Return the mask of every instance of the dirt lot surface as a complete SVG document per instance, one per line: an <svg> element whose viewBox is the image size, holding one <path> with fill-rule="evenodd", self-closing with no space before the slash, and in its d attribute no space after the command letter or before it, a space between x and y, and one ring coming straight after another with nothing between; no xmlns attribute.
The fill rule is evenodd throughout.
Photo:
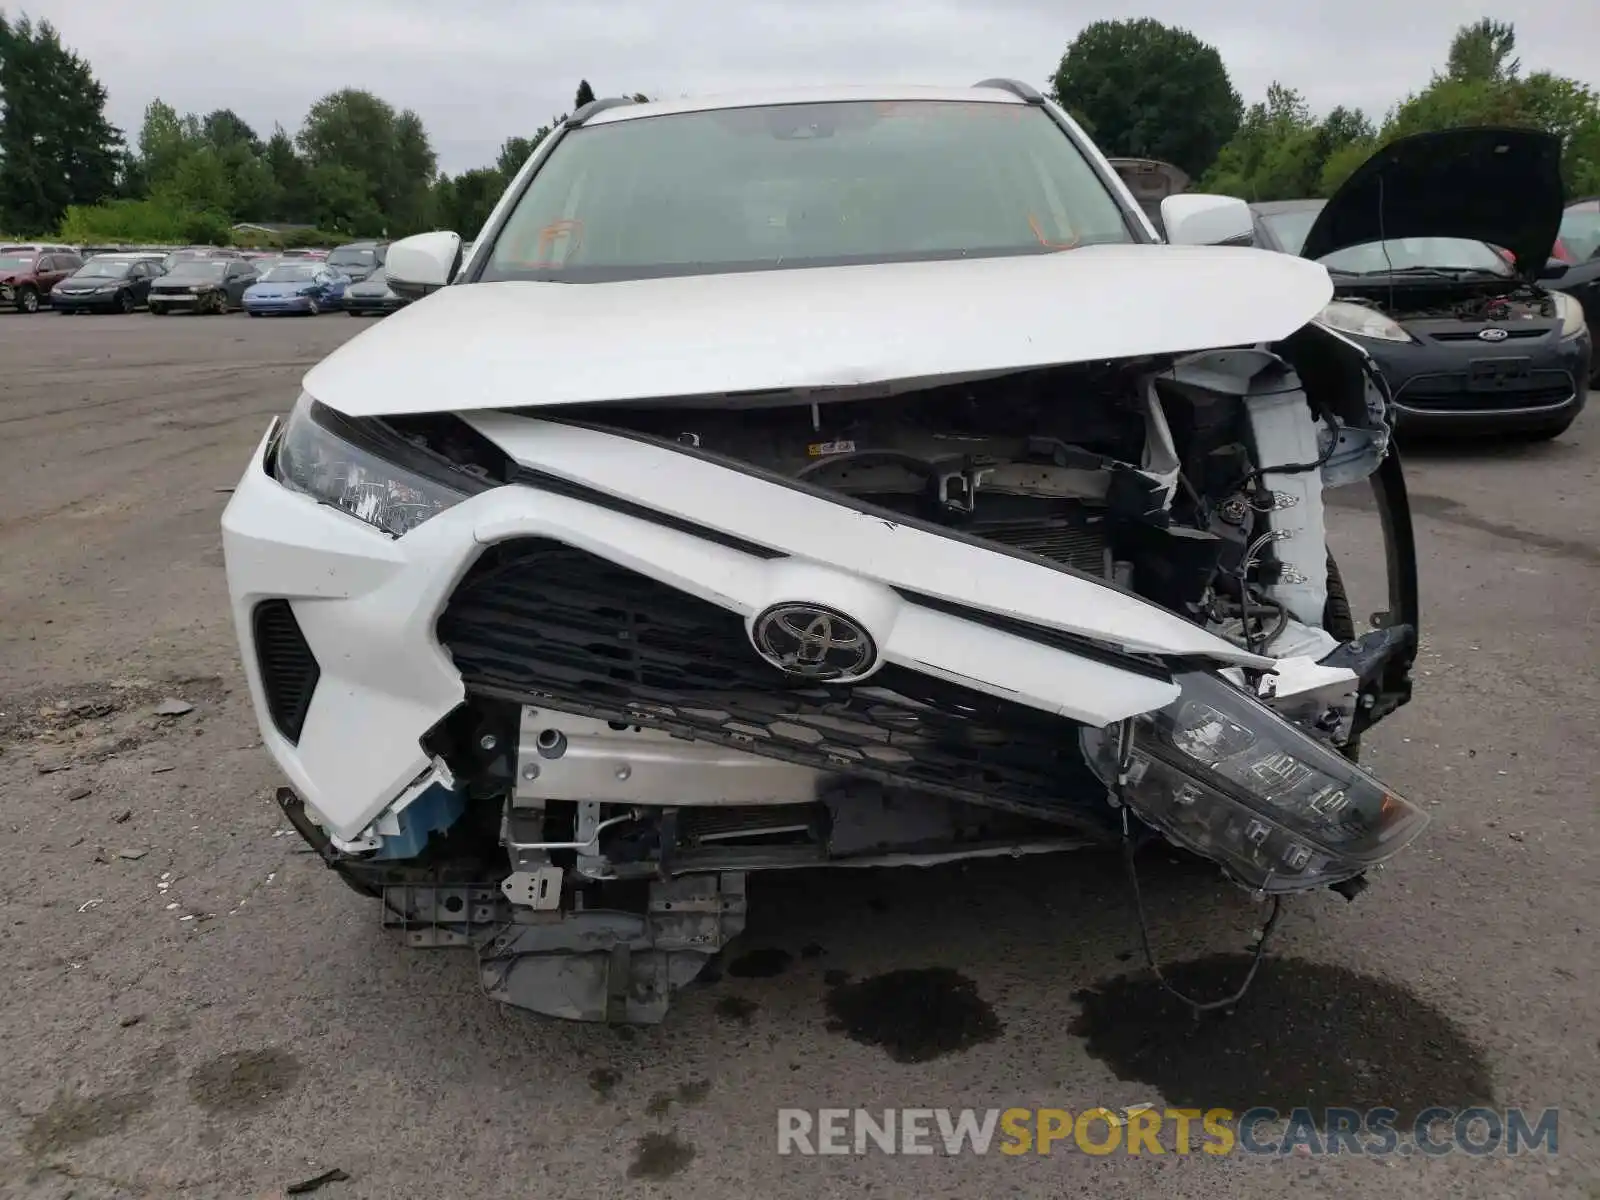
<svg viewBox="0 0 1600 1200"><path fill-rule="evenodd" d="M664 1195L686 1197L935 1196L1600 1196L1600 831L1596 827L1600 418L1593 414L1552 445L1430 449L1406 456L1418 518L1427 627L1415 701L1368 739L1375 769L1430 808L1435 824L1354 904L1324 893L1290 903L1269 964L1235 1017L1196 1026L1151 995L1117 865L1092 856L756 880L751 930L724 978L686 991L663 1027L636 1032L554 1023L497 1007L479 994L470 955L406 950L380 933L374 905L348 891L281 828L269 796L278 779L256 739L226 608L217 518L269 416L292 404L301 372L365 321L0 315L0 951L0 1194L31 1197L264 1197L338 1167L318 1198ZM1559 1152L1512 1159L1087 1154L782 1158L775 1153L778 1107L993 1106L1461 1106L1560 1106ZM1146 886L1158 950L1195 989L1225 990L1263 910L1204 871L1163 869ZM1339 497L1337 545L1364 612L1378 593L1375 521L1356 495ZM168 698L192 708L158 716Z"/></svg>

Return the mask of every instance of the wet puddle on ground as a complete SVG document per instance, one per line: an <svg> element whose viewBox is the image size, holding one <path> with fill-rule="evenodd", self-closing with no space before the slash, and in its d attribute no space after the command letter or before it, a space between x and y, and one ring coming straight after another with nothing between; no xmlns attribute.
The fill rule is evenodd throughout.
<svg viewBox="0 0 1600 1200"><path fill-rule="evenodd" d="M1495 1100L1491 1074L1481 1052L1451 1019L1403 987L1340 967L1292 959L1267 958L1249 991L1230 1015L1208 1014L1196 1022L1190 1009L1144 972L1108 979L1074 996L1081 1008L1069 1031L1085 1040L1088 1054L1106 1064L1120 1079L1150 1085L1170 1107L1249 1109L1261 1105L1285 1112L1305 1106L1317 1117L1326 1107L1393 1108L1407 1121L1434 1104L1458 1109ZM1172 986L1199 1002L1233 993L1249 968L1249 955L1216 955L1162 969Z"/></svg>
<svg viewBox="0 0 1600 1200"><path fill-rule="evenodd" d="M905 1063L925 1062L999 1037L1003 1027L972 981L947 967L895 971L851 983L841 982L828 993L827 1006L831 1018L827 1027L863 1044L881 1046L893 1061Z"/></svg>

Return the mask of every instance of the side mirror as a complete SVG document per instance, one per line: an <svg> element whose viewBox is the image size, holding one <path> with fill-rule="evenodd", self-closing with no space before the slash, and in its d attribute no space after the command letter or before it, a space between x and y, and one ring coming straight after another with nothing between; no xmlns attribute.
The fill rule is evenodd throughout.
<svg viewBox="0 0 1600 1200"><path fill-rule="evenodd" d="M1252 215L1246 202L1233 197L1193 193L1182 193L1165 197L1160 203L1161 220L1169 243L1191 245L1251 245L1255 241Z"/></svg>
<svg viewBox="0 0 1600 1200"><path fill-rule="evenodd" d="M418 299L448 284L459 266L462 241L457 233L445 231L437 231L412 236L392 243L388 248L386 265L391 289L407 299Z"/></svg>
<svg viewBox="0 0 1600 1200"><path fill-rule="evenodd" d="M1552 281L1562 279L1568 272L1569 268L1568 264L1557 258L1551 257L1537 275L1539 279Z"/></svg>

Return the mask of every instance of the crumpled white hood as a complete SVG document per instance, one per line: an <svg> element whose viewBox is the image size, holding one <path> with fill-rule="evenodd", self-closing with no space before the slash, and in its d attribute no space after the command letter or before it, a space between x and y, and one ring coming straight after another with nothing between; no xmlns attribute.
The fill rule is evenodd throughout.
<svg viewBox="0 0 1600 1200"><path fill-rule="evenodd" d="M1312 320L1333 295L1325 268L1292 256L1242 248L1107 244L1047 255L720 274L600 284L500 283L446 287L353 339L309 372L304 386L317 399L351 416L549 406L587 402L921 382L1066 363L1182 352L1280 339Z"/></svg>

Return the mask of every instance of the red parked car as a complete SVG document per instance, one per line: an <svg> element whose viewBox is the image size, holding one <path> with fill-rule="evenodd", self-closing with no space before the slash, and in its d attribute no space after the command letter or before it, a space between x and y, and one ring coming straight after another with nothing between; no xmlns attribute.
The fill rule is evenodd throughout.
<svg viewBox="0 0 1600 1200"><path fill-rule="evenodd" d="M32 313L49 302L51 288L74 273L84 264L75 248L56 245L28 244L0 246L0 304L14 305L19 312Z"/></svg>

